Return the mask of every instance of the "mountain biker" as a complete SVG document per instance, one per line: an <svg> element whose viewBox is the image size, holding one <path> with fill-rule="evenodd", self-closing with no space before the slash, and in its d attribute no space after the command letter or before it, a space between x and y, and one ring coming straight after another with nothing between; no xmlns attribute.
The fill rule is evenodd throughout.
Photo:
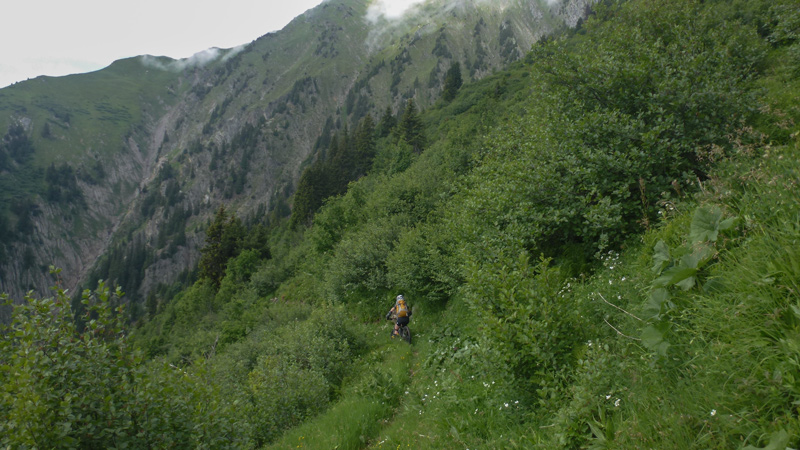
<svg viewBox="0 0 800 450"><path fill-rule="evenodd" d="M399 334L399 327L402 325L408 325L412 312L410 307L408 307L402 294L401 295L397 295L395 304L386 315L386 320L390 319L393 315L396 319L394 328L391 335L393 337Z"/></svg>

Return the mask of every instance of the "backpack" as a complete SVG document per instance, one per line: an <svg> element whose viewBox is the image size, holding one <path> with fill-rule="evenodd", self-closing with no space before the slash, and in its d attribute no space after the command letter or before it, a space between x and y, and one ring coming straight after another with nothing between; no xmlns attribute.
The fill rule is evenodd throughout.
<svg viewBox="0 0 800 450"><path fill-rule="evenodd" d="M407 317L408 315L408 308L404 300L398 300L396 305L396 309L395 312L397 317Z"/></svg>

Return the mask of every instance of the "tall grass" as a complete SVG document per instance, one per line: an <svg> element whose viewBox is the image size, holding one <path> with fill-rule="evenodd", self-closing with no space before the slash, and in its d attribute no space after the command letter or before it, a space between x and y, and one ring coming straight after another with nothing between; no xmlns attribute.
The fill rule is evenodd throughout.
<svg viewBox="0 0 800 450"><path fill-rule="evenodd" d="M720 250L717 263L712 266L708 278L715 278L714 289L689 291L683 300L686 307L677 320L674 336L674 348L665 360L644 357L650 364L639 364L626 376L631 391L618 416L616 443L623 448L735 448L747 445L778 445L775 436L792 436L795 441L800 433L797 406L800 394L797 372L800 367L800 309L797 304L800 284L800 193L797 188L800 172L795 145L775 149L759 158L737 161L722 169L726 180L705 201L719 201L741 218L740 236L729 240Z"/></svg>
<svg viewBox="0 0 800 450"><path fill-rule="evenodd" d="M404 342L397 340L381 346L361 359L359 367L355 368L343 390L341 399L324 413L314 419L288 432L277 442L267 448L279 449L298 448L323 449L361 449L374 439L378 432L392 416L409 382L410 369L413 359L412 348Z"/></svg>
<svg viewBox="0 0 800 450"><path fill-rule="evenodd" d="M415 361L406 391L392 414L359 412L363 408L347 389L337 408L346 408L350 414L342 426L328 414L282 440L287 445L319 426L323 435L343 426L340 436L351 436L348 444L370 448L613 448L718 449L790 444L800 435L797 406L800 401L800 307L797 294L800 286L800 204L796 186L800 172L796 145L771 149L770 157L743 157L725 164L714 175L723 178L695 200L682 200L665 211L666 220L641 237L632 240L620 254L609 254L593 277L568 280L560 295L582 311L590 340L574 350L577 363L559 389L528 395L499 367L493 367L493 349L480 337L481 321L460 299L451 300L446 310L424 319L425 336L414 344ZM662 239L674 248L686 240L696 207L713 203L725 208L726 217L740 217L737 231L719 239L716 256L702 277L716 280L705 290L700 287L674 293L682 308L674 320L667 357L661 357L641 344L642 317L654 276L651 270L654 244ZM352 438L371 416L370 439ZM334 441L315 437L314 441L333 447Z"/></svg>

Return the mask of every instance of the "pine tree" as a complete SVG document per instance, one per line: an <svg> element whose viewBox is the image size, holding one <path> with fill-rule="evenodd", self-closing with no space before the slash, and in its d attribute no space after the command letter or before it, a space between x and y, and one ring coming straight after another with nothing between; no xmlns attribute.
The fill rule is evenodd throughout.
<svg viewBox="0 0 800 450"><path fill-rule="evenodd" d="M148 295L146 301L146 310L149 318L152 319L156 315L158 307L158 301L155 294L152 290Z"/></svg>
<svg viewBox="0 0 800 450"><path fill-rule="evenodd" d="M458 91L463 83L460 64L458 61L452 63L445 75L444 84L444 88L442 98L447 102L452 101L456 96Z"/></svg>
<svg viewBox="0 0 800 450"><path fill-rule="evenodd" d="M407 103L403 116L398 126L401 138L412 147L415 153L421 153L426 143L425 138L423 134L422 123L417 113L414 99L410 98Z"/></svg>
<svg viewBox="0 0 800 450"><path fill-rule="evenodd" d="M242 240L244 236L244 229L239 219L234 215L228 216L225 207L221 205L206 232L206 245L201 251L202 255L199 265L200 277L207 279L217 288L225 274L225 269L229 259L236 256L241 248Z"/></svg>
<svg viewBox="0 0 800 450"><path fill-rule="evenodd" d="M355 136L350 134L346 124L338 141L338 148L332 152L329 166L325 170L325 174L330 181L330 191L324 192L324 198L344 193L349 182L353 177L354 168L356 167L355 154Z"/></svg>
<svg viewBox="0 0 800 450"><path fill-rule="evenodd" d="M376 147L375 140L375 124L370 114L367 114L361 121L357 129L355 138L356 158L355 179L364 176L372 166L372 162L375 156Z"/></svg>
<svg viewBox="0 0 800 450"><path fill-rule="evenodd" d="M328 197L345 193L349 182L356 180L368 172L375 156L376 146L375 126L374 121L370 115L366 115L359 123L352 134L346 125L341 132L334 134L330 139L329 158L326 160L321 156L303 172L298 183L291 212L292 216L290 223L293 229L300 225L310 225L313 215Z"/></svg>
<svg viewBox="0 0 800 450"><path fill-rule="evenodd" d="M313 214L318 206L319 191L320 187L320 174L314 164L304 171L299 180L297 191L295 192L290 223L291 227L295 229L300 225L309 225Z"/></svg>
<svg viewBox="0 0 800 450"><path fill-rule="evenodd" d="M378 137L382 138L387 137L396 126L396 119L393 114L390 106L387 106L378 124Z"/></svg>

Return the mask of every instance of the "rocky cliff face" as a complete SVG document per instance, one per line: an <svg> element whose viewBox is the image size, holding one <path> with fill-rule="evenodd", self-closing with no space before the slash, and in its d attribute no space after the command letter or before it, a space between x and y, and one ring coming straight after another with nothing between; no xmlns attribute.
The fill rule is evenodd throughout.
<svg viewBox="0 0 800 450"><path fill-rule="evenodd" d="M49 263L63 268L62 282L71 289L91 275L108 274L125 279L140 297L157 284L169 282L197 261L207 219L222 202L239 216L287 215L295 183L326 123L336 128L351 126L367 113L376 117L389 105L396 113L409 97L425 108L440 98L446 68L455 60L462 64L466 81L481 77L522 56L536 40L566 24L572 26L587 13L591 0L565 0L550 7L544 0L512 0L493 2L472 0L428 2L395 22L374 15L367 0L330 0L294 20L285 28L237 49L208 51L181 62L166 58L138 57L118 62L98 73L54 79L41 78L0 90L0 131L22 123L35 149L28 161L8 163L0 172L9 181L37 175L43 179L18 192L31 206L32 227L24 227L24 213L16 213L11 195L1 197L0 212L8 218L0 268L0 289L19 299L28 288L44 293L53 280L45 268ZM73 175L81 199L64 201L45 180L49 165Z"/></svg>

